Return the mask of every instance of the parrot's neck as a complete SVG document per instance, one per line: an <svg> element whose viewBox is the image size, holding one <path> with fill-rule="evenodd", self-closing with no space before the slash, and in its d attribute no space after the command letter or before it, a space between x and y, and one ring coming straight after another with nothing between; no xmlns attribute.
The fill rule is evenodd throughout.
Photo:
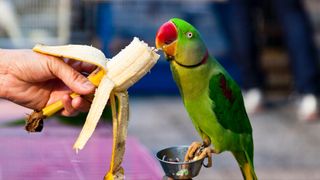
<svg viewBox="0 0 320 180"><path fill-rule="evenodd" d="M177 61L175 61L178 65L186 68L194 68L206 63L209 57L209 54L207 49L206 52L202 59L201 60L198 64L190 65L186 65L182 64Z"/></svg>
<svg viewBox="0 0 320 180"><path fill-rule="evenodd" d="M181 66L175 61L171 63L171 67L173 74L175 80L179 88L180 92L182 96L187 95L190 97L185 97L183 98L193 99L193 98L197 99L198 96L203 94L204 91L207 91L209 78L215 68L214 69L215 64L209 55L206 56L208 57L204 58L205 63L192 68L188 67Z"/></svg>

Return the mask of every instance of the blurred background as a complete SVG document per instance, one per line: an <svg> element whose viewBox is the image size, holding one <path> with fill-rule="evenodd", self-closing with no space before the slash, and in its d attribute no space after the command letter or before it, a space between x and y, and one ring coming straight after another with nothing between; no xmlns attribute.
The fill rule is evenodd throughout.
<svg viewBox="0 0 320 180"><path fill-rule="evenodd" d="M131 42L135 35L153 47L156 33L161 24L173 17L179 17L193 24L200 32L211 54L215 56L242 88L245 101L253 129L255 148L255 162L257 174L260 179L320 179L320 164L319 160L320 142L320 126L318 112L320 32L320 0L264 0L260 1L248 0L137 0L0 0L0 48L32 48L37 42L49 45L74 44L82 44L91 45L100 49L110 58ZM72 151L72 144L81 126L70 125L70 120L56 121L60 116L46 122L43 133L35 135L26 134L18 120L31 111L1 99L0 104L0 137L1 141L0 150L0 179L45 179L90 179L101 178L108 167L107 160L110 156L111 140L110 114L104 117L110 122L100 124L92 141L87 145L88 149L76 156ZM160 149L175 145L188 144L199 139L184 108L177 88L172 78L169 65L162 56L150 73L129 89L130 99L130 116L128 148L124 165L128 179L161 179L164 173L153 155ZM214 168L202 169L197 179L242 179L241 174L230 152L214 156ZM61 148L53 147L56 142ZM87 169L88 166L99 167ZM40 176L35 174L41 170ZM76 116L72 121L78 121Z"/></svg>

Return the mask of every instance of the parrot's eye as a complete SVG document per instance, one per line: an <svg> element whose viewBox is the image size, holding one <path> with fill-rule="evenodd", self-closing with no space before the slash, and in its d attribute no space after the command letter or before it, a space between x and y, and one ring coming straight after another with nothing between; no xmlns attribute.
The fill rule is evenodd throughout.
<svg viewBox="0 0 320 180"><path fill-rule="evenodd" d="M186 34L189 39L192 38L193 35L192 32L189 32Z"/></svg>

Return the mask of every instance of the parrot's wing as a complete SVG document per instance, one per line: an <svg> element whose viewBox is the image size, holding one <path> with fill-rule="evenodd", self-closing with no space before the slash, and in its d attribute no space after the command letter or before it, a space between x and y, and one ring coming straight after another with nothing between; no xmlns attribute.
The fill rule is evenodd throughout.
<svg viewBox="0 0 320 180"><path fill-rule="evenodd" d="M209 85L209 94L210 98L213 102L212 108L216 116L218 121L224 128L236 133L243 133L252 134L252 128L249 121L245 108L240 88L235 81L233 81L229 75L225 75L222 73L218 73L220 74L213 75L210 80Z"/></svg>

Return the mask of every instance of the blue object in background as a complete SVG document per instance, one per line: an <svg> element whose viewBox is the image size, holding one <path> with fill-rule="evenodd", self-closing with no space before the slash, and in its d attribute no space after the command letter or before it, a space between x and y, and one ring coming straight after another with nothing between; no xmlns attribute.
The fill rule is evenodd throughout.
<svg viewBox="0 0 320 180"><path fill-rule="evenodd" d="M97 5L97 17L96 28L97 34L101 41L102 46L102 50L105 54L106 56L110 55L109 47L108 47L112 39L114 33L113 29L112 17L113 19L112 10L112 6L110 2L106 1L107 2L102 2Z"/></svg>
<svg viewBox="0 0 320 180"><path fill-rule="evenodd" d="M152 68L150 72L146 74L143 78L131 87L130 86L129 91L130 95L175 95L179 94L178 88L176 87L175 83L171 74L170 67L169 63L161 60L159 60L159 62Z"/></svg>

